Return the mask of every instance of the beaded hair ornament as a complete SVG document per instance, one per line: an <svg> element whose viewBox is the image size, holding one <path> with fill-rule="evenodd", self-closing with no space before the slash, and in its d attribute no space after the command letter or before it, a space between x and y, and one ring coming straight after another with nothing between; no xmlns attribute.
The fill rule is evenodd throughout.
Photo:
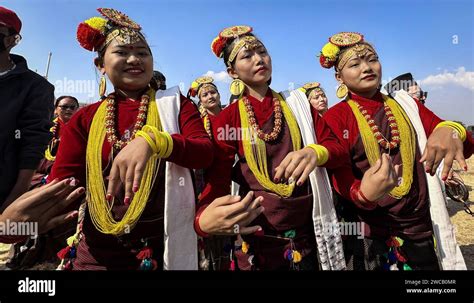
<svg viewBox="0 0 474 303"><path fill-rule="evenodd" d="M193 81L190 88L189 87L188 96L190 96L195 97L199 95L199 92L203 89L210 87L217 89L214 83L213 84L214 79L211 77L207 76L203 76L198 78Z"/></svg>
<svg viewBox="0 0 474 303"><path fill-rule="evenodd" d="M312 91L317 90L322 90L319 82L310 82L297 89L299 90L306 94L308 97L310 93L311 94Z"/></svg>
<svg viewBox="0 0 474 303"><path fill-rule="evenodd" d="M376 54L375 50L370 45L362 43L364 39L363 35L355 32L340 32L330 37L328 43L323 46L319 56L321 66L325 68L331 68L337 64L336 68L339 70L343 68L350 58L355 55L361 57L365 55L370 51ZM351 48L344 52L341 57L341 50L345 48Z"/></svg>
<svg viewBox="0 0 474 303"><path fill-rule="evenodd" d="M248 49L253 49L261 45L261 43L256 37L252 36L247 36L246 34L250 33L254 30L249 26L242 25L238 26L234 26L226 28L220 32L218 36L214 39L211 45L211 48L214 54L219 58L223 58L223 51L227 43L237 39L237 41L232 49L226 64L229 65L234 61L239 51L244 47Z"/></svg>

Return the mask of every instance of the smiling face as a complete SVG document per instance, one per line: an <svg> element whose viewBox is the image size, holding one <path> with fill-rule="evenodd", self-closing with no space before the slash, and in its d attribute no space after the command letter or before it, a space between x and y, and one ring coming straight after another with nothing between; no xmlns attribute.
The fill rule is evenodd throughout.
<svg viewBox="0 0 474 303"><path fill-rule="evenodd" d="M102 74L106 74L116 90L129 91L137 91L142 90L147 87L150 82L153 75L153 58L146 42L141 40L138 42L133 44L123 45L119 44L117 40L113 39L107 47L103 59L103 64L98 68Z"/></svg>
<svg viewBox="0 0 474 303"><path fill-rule="evenodd" d="M215 108L220 108L221 105L220 100L220 96L218 92L215 87L211 85L207 85L199 90L199 99L203 107L207 110L212 110Z"/></svg>
<svg viewBox="0 0 474 303"><path fill-rule="evenodd" d="M230 76L235 79L239 79L249 86L257 86L266 85L270 79L272 74L272 64L270 55L264 45L259 40L255 47L248 48L244 46L238 53L232 65L227 70Z"/></svg>
<svg viewBox="0 0 474 303"><path fill-rule="evenodd" d="M353 55L342 68L342 69L336 72L336 78L339 83L344 83L350 91L358 95L367 97L371 97L379 90L382 74L382 68L377 56L371 49L363 55L359 56L356 54Z"/></svg>

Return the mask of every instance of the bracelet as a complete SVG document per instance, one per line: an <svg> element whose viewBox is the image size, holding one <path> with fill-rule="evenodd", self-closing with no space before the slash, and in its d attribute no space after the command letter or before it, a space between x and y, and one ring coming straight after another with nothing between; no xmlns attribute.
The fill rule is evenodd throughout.
<svg viewBox="0 0 474 303"><path fill-rule="evenodd" d="M321 166L325 164L328 161L329 157L329 152L327 148L322 145L316 144L310 144L306 147L308 147L314 150L316 154L317 158L317 162L316 164L317 166Z"/></svg>
<svg viewBox="0 0 474 303"><path fill-rule="evenodd" d="M200 216L204 210L206 208L203 208L203 209L197 212L195 216L194 225L194 227L196 234L204 238L210 237L209 236L209 234L204 232L200 227L199 222Z"/></svg>
<svg viewBox="0 0 474 303"><path fill-rule="evenodd" d="M357 192L365 203L369 204L373 204L375 202L368 200L370 199L367 199L361 190L359 186L359 188Z"/></svg>
<svg viewBox="0 0 474 303"><path fill-rule="evenodd" d="M156 153L158 157L163 158L167 158L171 155L173 148L173 141L171 135L168 133L159 131L156 127L145 125L141 131L137 132L137 136L140 136L144 138L152 148L154 153ZM156 139L153 141L147 132L152 132ZM144 132L147 135L143 135Z"/></svg>
<svg viewBox="0 0 474 303"><path fill-rule="evenodd" d="M359 189L361 182L362 181L358 180L354 183L353 183L349 191L350 199L355 202L358 202L359 199L358 194Z"/></svg>
<svg viewBox="0 0 474 303"><path fill-rule="evenodd" d="M449 127L456 131L458 133L459 137L463 143L465 141L467 136L466 129L460 124L456 122L452 121L442 121L444 122L440 122L435 128L436 129L440 127Z"/></svg>
<svg viewBox="0 0 474 303"><path fill-rule="evenodd" d="M141 130L136 133L135 137L142 137L148 143L151 148L153 152L154 153L158 153L158 148L155 143L152 139L148 133L142 130Z"/></svg>
<svg viewBox="0 0 474 303"><path fill-rule="evenodd" d="M163 158L168 158L171 154L173 150L173 140L170 134L165 132L160 133L162 134L162 135L165 139L167 143L167 147L163 154Z"/></svg>
<svg viewBox="0 0 474 303"><path fill-rule="evenodd" d="M371 210L376 208L378 204L372 201L371 201L364 195L360 189L361 181L355 181L357 182L353 184L350 189L350 197L352 201L358 205L358 207L362 208L366 210Z"/></svg>

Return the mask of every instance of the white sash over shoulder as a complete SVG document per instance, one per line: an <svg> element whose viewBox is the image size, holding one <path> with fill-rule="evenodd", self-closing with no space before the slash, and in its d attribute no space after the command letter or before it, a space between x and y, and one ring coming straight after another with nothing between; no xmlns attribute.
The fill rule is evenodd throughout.
<svg viewBox="0 0 474 303"><path fill-rule="evenodd" d="M430 203L430 211L434 234L437 248L436 251L440 265L443 270L465 270L467 269L460 249L456 241L454 226L451 222L446 206L446 199L442 189L442 182L437 174L433 176L426 174L427 179ZM423 152L427 142L427 137L421 120L416 102L404 90L400 90L395 93L394 99L400 104L407 114L416 132L420 151Z"/></svg>
<svg viewBox="0 0 474 303"><path fill-rule="evenodd" d="M323 270L342 270L346 268L343 250L343 246L338 222L334 206L330 182L325 168L321 167L317 167L309 176L313 195L313 222L320 264ZM310 104L305 94L298 90L289 92L285 90L282 94L296 119L301 133L304 146L315 143L317 143L312 115L311 116ZM330 233L326 231L333 231Z"/></svg>
<svg viewBox="0 0 474 303"><path fill-rule="evenodd" d="M190 170L173 163L166 161L165 184L164 230L164 270L198 270L197 242L197 237L193 227L195 212L195 198ZM180 133L179 122L178 118L181 104L179 87L173 87L167 90L160 90L156 92L156 101L161 120L163 131L173 134Z"/></svg>

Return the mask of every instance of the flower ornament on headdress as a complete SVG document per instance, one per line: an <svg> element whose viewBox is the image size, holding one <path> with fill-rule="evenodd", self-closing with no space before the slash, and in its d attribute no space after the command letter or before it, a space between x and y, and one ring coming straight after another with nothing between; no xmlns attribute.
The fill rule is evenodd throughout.
<svg viewBox="0 0 474 303"><path fill-rule="evenodd" d="M222 58L223 56L223 50L228 39L222 38L219 36L218 36L212 41L211 46L211 48L212 52L217 56L215 57Z"/></svg>
<svg viewBox="0 0 474 303"><path fill-rule="evenodd" d="M138 42L140 40L144 40L143 36L140 32L142 26L139 25L124 14L114 9L104 8L99 8L98 11L103 17L93 17L79 24L77 31L77 39L81 46L87 50L92 51L99 51L111 41L116 38L121 44L129 44Z"/></svg>
<svg viewBox="0 0 474 303"><path fill-rule="evenodd" d="M195 97L199 95L199 91L204 88L207 87L211 86L215 88L216 88L215 84L213 83L214 79L212 77L208 76L202 76L193 81L190 88L189 87L188 96L190 96Z"/></svg>
<svg viewBox="0 0 474 303"><path fill-rule="evenodd" d="M258 41L255 37L251 36L245 36L253 31L252 27L244 25L239 25L226 28L220 32L218 36L212 41L211 48L214 54L219 58L223 58L223 50L227 43L236 39L240 39L234 46L229 56L227 63L232 63L240 49L245 46L249 47L254 46ZM239 37L244 36L243 39Z"/></svg>
<svg viewBox="0 0 474 303"><path fill-rule="evenodd" d="M321 66L325 68L329 68L333 67L338 59L342 47L343 48L350 47L360 43L364 41L363 35L353 32L341 32L330 37L328 43L324 45L320 53L320 62Z"/></svg>
<svg viewBox="0 0 474 303"><path fill-rule="evenodd" d="M309 82L311 83L306 83L306 84L299 88L297 89L299 90L306 94L308 97L308 95L312 90L317 89L321 89L320 84L319 82Z"/></svg>
<svg viewBox="0 0 474 303"><path fill-rule="evenodd" d="M103 18L99 17L93 17L79 24L77 31L77 39L82 47L90 51L98 51L99 46L105 42L105 35L107 20Z"/></svg>

